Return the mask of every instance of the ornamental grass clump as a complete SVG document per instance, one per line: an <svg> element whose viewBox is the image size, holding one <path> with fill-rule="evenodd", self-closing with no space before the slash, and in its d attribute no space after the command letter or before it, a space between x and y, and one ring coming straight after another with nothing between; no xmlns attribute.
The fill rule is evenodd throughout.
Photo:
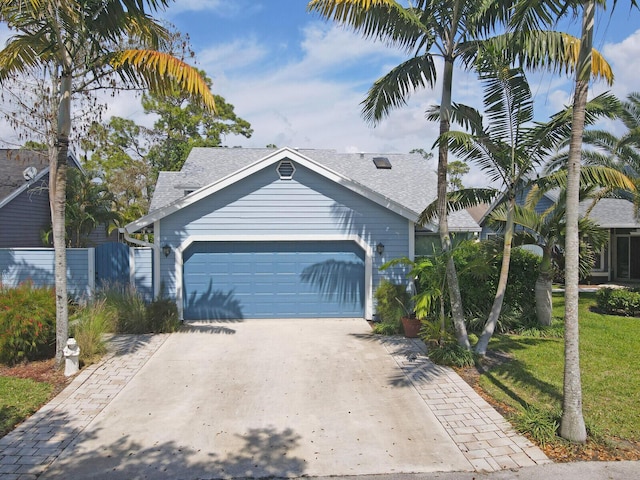
<svg viewBox="0 0 640 480"><path fill-rule="evenodd" d="M104 300L109 307L114 308L117 312L117 319L114 326L115 333L138 334L148 333L150 331L147 320L146 304L142 295L132 285L111 284L106 286L97 293L96 297Z"/></svg>
<svg viewBox="0 0 640 480"><path fill-rule="evenodd" d="M52 288L33 287L32 282L25 282L14 288L0 287L0 363L12 365L23 361L44 358L53 354L55 347L55 294Z"/></svg>
<svg viewBox="0 0 640 480"><path fill-rule="evenodd" d="M429 347L428 357L436 364L460 367L466 367L475 365L476 357L474 353L455 342L447 342L442 344Z"/></svg>
<svg viewBox="0 0 640 480"><path fill-rule="evenodd" d="M177 306L175 302L166 298L158 298L146 306L147 325L151 333L171 333L177 331L181 325L179 318Z"/></svg>
<svg viewBox="0 0 640 480"><path fill-rule="evenodd" d="M532 405L527 405L524 410L514 418L514 423L517 430L521 433L528 435L540 445L543 446L551 442L556 438L559 425L558 421L559 415L555 414Z"/></svg>
<svg viewBox="0 0 640 480"><path fill-rule="evenodd" d="M108 305L105 299L98 299L79 309L71 319L70 324L70 333L76 340L80 349L80 355L79 360L83 366L87 366L99 360L107 351L106 333L113 332L117 319L118 311L113 307Z"/></svg>

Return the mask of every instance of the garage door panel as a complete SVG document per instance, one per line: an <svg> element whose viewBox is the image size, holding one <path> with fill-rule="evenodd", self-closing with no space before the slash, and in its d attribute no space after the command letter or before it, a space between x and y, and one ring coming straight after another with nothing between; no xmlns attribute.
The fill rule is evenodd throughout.
<svg viewBox="0 0 640 480"><path fill-rule="evenodd" d="M183 255L184 265L185 319L226 318L221 316L211 317L212 313L220 316L223 312L239 315L235 318L318 317L364 316L364 251L353 242L335 242L198 242L190 246Z"/></svg>

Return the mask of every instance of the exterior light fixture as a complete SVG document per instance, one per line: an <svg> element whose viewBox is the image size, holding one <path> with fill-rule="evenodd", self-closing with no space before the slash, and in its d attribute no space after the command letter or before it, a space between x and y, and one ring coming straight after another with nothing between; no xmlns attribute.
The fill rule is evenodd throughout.
<svg viewBox="0 0 640 480"><path fill-rule="evenodd" d="M162 251L165 257L167 257L170 255L171 251L172 250L170 245L166 244L162 247Z"/></svg>
<svg viewBox="0 0 640 480"><path fill-rule="evenodd" d="M382 255L384 252L385 246L381 242L376 245L376 252L380 255Z"/></svg>

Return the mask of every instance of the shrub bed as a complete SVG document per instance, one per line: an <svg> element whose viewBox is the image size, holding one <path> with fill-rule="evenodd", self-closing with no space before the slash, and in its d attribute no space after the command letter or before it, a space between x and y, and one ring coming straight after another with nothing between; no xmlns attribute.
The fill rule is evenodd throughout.
<svg viewBox="0 0 640 480"><path fill-rule="evenodd" d="M50 288L34 288L31 282L26 282L15 288L0 288L0 362L11 365L21 361L42 358L53 354L55 347L55 297L54 290Z"/></svg>
<svg viewBox="0 0 640 480"><path fill-rule="evenodd" d="M640 291L637 289L619 289L605 288L599 290L596 294L596 298L597 308L605 313L626 316L640 317Z"/></svg>
<svg viewBox="0 0 640 480"><path fill-rule="evenodd" d="M376 307L376 316L378 323L374 327L374 333L389 335L397 334L402 332L401 318L404 312L402 305L408 303L409 296L406 290L406 286L401 284L395 284L385 279L380 284L375 291Z"/></svg>
<svg viewBox="0 0 640 480"><path fill-rule="evenodd" d="M459 277L459 283L469 331L477 333L481 332L492 306L498 283L503 251L495 249L495 244L491 242L465 243L455 251L454 258ZM500 332L512 331L521 327L537 323L535 311L535 284L538 274L540 257L519 248L512 248L509 275L502 309L496 330Z"/></svg>

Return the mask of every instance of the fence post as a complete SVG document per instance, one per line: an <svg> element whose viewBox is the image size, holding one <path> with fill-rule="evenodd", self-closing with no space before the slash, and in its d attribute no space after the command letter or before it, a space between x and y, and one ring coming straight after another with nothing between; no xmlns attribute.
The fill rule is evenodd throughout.
<svg viewBox="0 0 640 480"><path fill-rule="evenodd" d="M88 270L88 295L91 296L95 290L95 248L87 248Z"/></svg>

